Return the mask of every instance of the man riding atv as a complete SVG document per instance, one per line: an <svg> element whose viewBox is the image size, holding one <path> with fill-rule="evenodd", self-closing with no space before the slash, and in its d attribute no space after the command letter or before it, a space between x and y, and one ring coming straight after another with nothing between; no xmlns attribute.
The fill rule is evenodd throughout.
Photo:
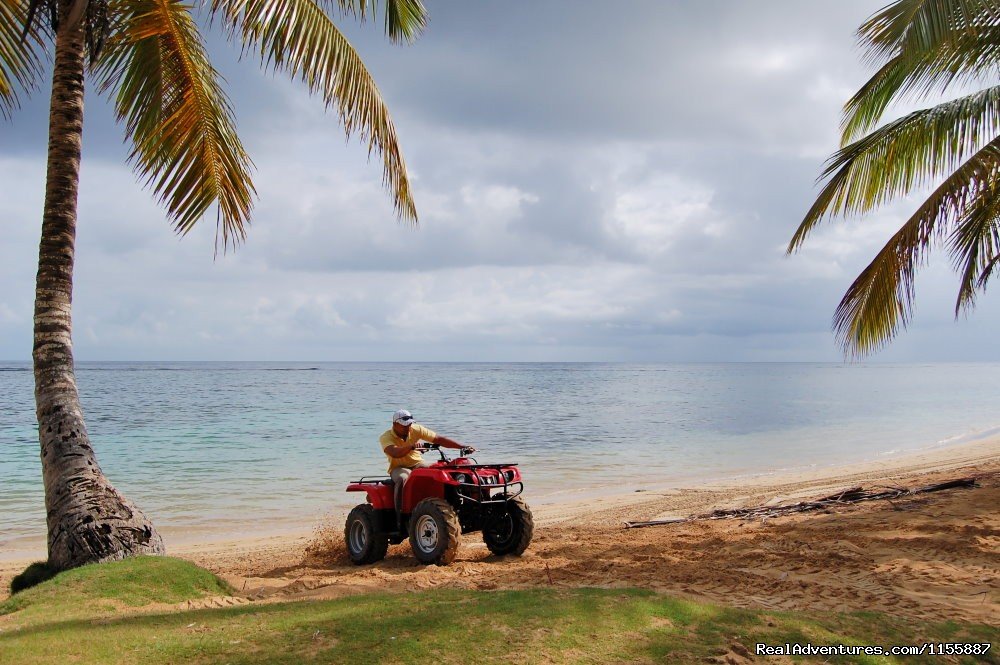
<svg viewBox="0 0 1000 665"><path fill-rule="evenodd" d="M409 410L401 409L394 412L392 427L381 435L379 441L384 453L389 459L388 472L394 484L394 498L397 522L397 527L402 531L402 515L401 511L403 488L413 469L430 466L423 460L418 444L422 440L445 448L464 449L469 453L475 452L475 448L461 444L449 438L438 435L428 428L416 423Z"/></svg>
<svg viewBox="0 0 1000 665"><path fill-rule="evenodd" d="M393 427L380 437L382 448L390 461L389 476L366 476L348 484L347 492L365 492L367 501L354 507L346 518L344 536L349 558L357 565L371 564L384 558L389 544L398 544L407 538L417 560L424 564L447 565L455 559L463 534L480 532L489 551L495 556L522 555L531 542L534 526L531 511L523 497L524 483L517 463L480 463L469 455L474 449L443 437L416 423L408 411L400 410L393 415ZM419 451L435 447L441 459L431 464L425 464ZM445 448L459 450L457 457L447 457ZM417 447L421 440L428 442L427 446Z"/></svg>

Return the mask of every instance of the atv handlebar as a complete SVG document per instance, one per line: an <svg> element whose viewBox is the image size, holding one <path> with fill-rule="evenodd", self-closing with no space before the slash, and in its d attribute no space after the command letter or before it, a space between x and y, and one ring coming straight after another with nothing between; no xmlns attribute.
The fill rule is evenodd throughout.
<svg viewBox="0 0 1000 665"><path fill-rule="evenodd" d="M433 450L439 451L443 460L447 460L444 454L444 449L438 444L428 443L423 446L418 446L413 449L419 452L427 452ZM464 457L476 452L476 448L469 446L464 446L459 449L460 456Z"/></svg>

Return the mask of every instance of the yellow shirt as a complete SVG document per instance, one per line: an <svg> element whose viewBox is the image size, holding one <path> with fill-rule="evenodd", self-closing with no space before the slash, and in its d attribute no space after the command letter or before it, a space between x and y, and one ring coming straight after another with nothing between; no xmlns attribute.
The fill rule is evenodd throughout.
<svg viewBox="0 0 1000 665"><path fill-rule="evenodd" d="M410 425L408 436L405 440L397 436L392 427L381 435L379 441L382 448L390 462L389 471L395 468L413 468L422 462L422 456L417 450L412 450L403 457L396 458L389 455L385 450L390 445L414 445L423 440L431 443L437 436L435 432L417 423Z"/></svg>

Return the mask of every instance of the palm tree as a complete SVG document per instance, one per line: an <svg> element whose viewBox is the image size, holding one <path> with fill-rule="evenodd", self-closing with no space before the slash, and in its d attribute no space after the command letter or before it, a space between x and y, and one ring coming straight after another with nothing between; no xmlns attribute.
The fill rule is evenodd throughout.
<svg viewBox="0 0 1000 665"><path fill-rule="evenodd" d="M224 250L244 240L255 194L251 178L251 163L236 133L232 110L206 51L191 5L175 0L0 0L0 111L7 117L18 107L18 94L31 90L42 72L41 54L54 42L46 185L34 315L34 377L48 528L48 564L56 570L143 553L163 553L162 539L146 516L110 484L101 471L87 434L75 381L71 337L71 300L85 80L93 76L99 89L110 96L132 146L130 162L164 207L177 232L184 235L216 204L217 242ZM383 158L384 178L400 218L417 221L404 161L388 111L362 61L329 16L334 12L364 21L381 11L391 41L413 41L426 22L426 11L419 0L214 0L201 7L210 25L219 25L248 52L257 52L263 65L300 79L330 107L334 107L347 134L357 134Z"/></svg>
<svg viewBox="0 0 1000 665"><path fill-rule="evenodd" d="M842 148L830 158L821 178L827 181L789 244L788 252L796 252L819 223L835 215L861 216L892 200L933 186L929 195L897 231L847 290L834 315L834 327L847 353L861 355L878 350L910 322L913 310L915 275L933 247L945 247L960 278L955 314L969 311L1000 263L1000 102L1000 86L995 85L1000 68L1000 3L996 0L898 0L871 17L857 31L869 64L877 66L876 72L846 104L842 125ZM962 96L879 125L891 104L911 102L954 91Z"/></svg>

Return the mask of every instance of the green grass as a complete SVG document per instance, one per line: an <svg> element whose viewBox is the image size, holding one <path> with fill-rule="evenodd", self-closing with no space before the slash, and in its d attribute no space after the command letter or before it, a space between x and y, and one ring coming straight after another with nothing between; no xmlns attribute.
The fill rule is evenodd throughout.
<svg viewBox="0 0 1000 665"><path fill-rule="evenodd" d="M428 591L397 595L373 594L335 600L247 605L233 608L167 612L161 605L228 593L225 585L209 573L179 559L143 558L69 571L0 603L0 663L15 665L22 663L344 663L593 662L684 662L721 656L738 643L753 652L755 643L811 642L815 644L915 644L931 640L997 642L998 630L987 626L921 623L871 613L808 615L741 610L687 601L640 590L550 589L519 591ZM882 659L831 659L830 662L887 663L940 663L932 658ZM1000 662L995 651L985 660L965 662Z"/></svg>
<svg viewBox="0 0 1000 665"><path fill-rule="evenodd" d="M137 608L154 603L176 603L208 596L226 595L232 592L227 584L211 573L183 560L167 557L137 557L114 563L84 566L61 573L47 581L17 593L0 603L0 616L17 613L15 624L23 625L83 618L97 618L119 615L123 608Z"/></svg>

